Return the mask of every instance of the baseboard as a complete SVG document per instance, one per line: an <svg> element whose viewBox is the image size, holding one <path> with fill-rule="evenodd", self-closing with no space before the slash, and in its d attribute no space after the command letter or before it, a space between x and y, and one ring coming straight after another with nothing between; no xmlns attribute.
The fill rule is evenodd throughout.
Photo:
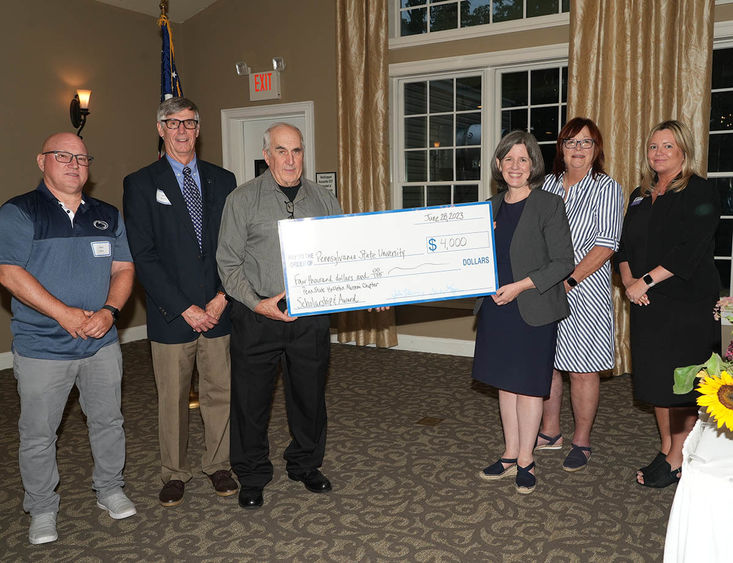
<svg viewBox="0 0 733 563"><path fill-rule="evenodd" d="M119 339L122 344L138 340L142 340L147 338L147 330L146 325L141 325L139 326L131 327L119 330ZM13 364L13 354L10 352L0 353L0 369L5 369L12 368Z"/></svg>
<svg viewBox="0 0 733 563"><path fill-rule="evenodd" d="M475 344L473 340L464 340L411 335L403 334L398 334L398 345L390 349L432 353L468 357L473 357ZM331 336L332 343L338 343L338 337L334 332Z"/></svg>
<svg viewBox="0 0 733 563"><path fill-rule="evenodd" d="M143 340L147 338L147 329L146 325L141 325L137 326L131 327L119 330L119 337L121 344L125 343L139 340Z"/></svg>

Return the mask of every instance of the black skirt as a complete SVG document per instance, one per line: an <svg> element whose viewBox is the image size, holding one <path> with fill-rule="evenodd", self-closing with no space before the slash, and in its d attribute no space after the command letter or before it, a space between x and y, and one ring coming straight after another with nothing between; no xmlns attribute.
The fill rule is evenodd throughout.
<svg viewBox="0 0 733 563"><path fill-rule="evenodd" d="M720 326L713 316L714 298L708 298L692 301L677 300L651 289L648 293L650 303L647 307L631 304L630 333L634 395L637 400L661 407L694 406L697 394L694 390L684 395L673 394L674 374L675 368L705 363L712 353L720 349Z"/></svg>

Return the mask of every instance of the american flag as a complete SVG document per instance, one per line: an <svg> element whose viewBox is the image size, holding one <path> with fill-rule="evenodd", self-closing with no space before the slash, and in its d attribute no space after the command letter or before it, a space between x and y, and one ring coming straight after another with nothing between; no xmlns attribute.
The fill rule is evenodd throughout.
<svg viewBox="0 0 733 563"><path fill-rule="evenodd" d="M165 14L161 14L158 23L161 29L162 38L161 67L161 102L171 97L183 95L181 83L176 67L175 62L173 41L168 19Z"/></svg>
<svg viewBox="0 0 733 563"><path fill-rule="evenodd" d="M157 23L161 29L162 39L161 62L161 102L174 96L178 97L183 95L183 93L180 79L176 69L173 42L169 24L165 9L162 4L162 11ZM164 153L163 148L163 138L158 138L158 157L161 159Z"/></svg>

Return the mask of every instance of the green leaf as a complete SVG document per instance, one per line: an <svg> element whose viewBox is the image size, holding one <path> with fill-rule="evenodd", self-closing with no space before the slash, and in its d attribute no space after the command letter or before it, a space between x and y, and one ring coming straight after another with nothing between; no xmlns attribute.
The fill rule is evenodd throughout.
<svg viewBox="0 0 733 563"><path fill-rule="evenodd" d="M708 373L706 374L719 376L723 370L733 374L733 363L724 361L719 354L713 353L705 364L682 367L674 369L674 381L673 392L676 394L685 394L691 391L694 385L694 379L700 376L701 369Z"/></svg>
<svg viewBox="0 0 733 563"><path fill-rule="evenodd" d="M674 381L673 392L676 394L685 394L690 392L694 385L694 381L700 371L705 368L705 364L701 365L696 365L676 368L674 371Z"/></svg>
<svg viewBox="0 0 733 563"><path fill-rule="evenodd" d="M714 375L719 376L723 369L723 362L721 356L714 352L705 364L705 368L709 375Z"/></svg>

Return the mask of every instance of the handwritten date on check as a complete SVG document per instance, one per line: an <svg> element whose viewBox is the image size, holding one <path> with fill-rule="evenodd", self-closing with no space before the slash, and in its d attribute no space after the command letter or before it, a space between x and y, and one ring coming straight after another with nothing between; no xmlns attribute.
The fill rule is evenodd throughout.
<svg viewBox="0 0 733 563"><path fill-rule="evenodd" d="M491 204L487 202L460 205L300 219L286 219L278 222L282 260L289 314L297 316L470 297L495 293L497 285Z"/></svg>

